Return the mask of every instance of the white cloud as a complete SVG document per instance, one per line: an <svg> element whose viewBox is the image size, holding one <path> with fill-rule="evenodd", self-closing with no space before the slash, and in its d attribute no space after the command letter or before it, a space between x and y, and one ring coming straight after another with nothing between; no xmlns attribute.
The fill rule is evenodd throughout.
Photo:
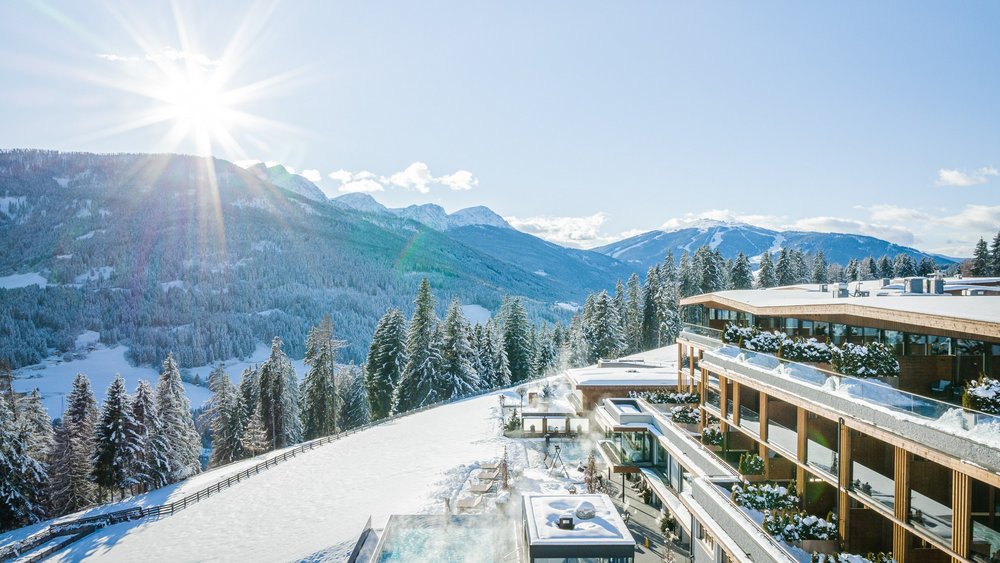
<svg viewBox="0 0 1000 563"><path fill-rule="evenodd" d="M112 62L123 62L127 63L140 62L164 63L165 62L184 62L207 69L221 65L221 60L216 59L212 59L203 53L199 53L184 51L172 48L165 48L157 52L147 53L143 56L127 55L122 55L111 53L103 53L97 54L97 57Z"/></svg>
<svg viewBox="0 0 1000 563"><path fill-rule="evenodd" d="M462 190L469 190L478 185L479 181L470 171L464 170L459 170L451 174L439 177L435 180L439 183L457 191Z"/></svg>
<svg viewBox="0 0 1000 563"><path fill-rule="evenodd" d="M414 189L423 194L429 193L429 185L434 179L430 172L429 168L424 162L414 162L404 170L391 175L387 180L393 185L407 189Z"/></svg>
<svg viewBox="0 0 1000 563"><path fill-rule="evenodd" d="M374 180L368 179L363 179L361 180L356 180L345 183L338 188L338 191L345 193L369 193L385 191L384 185Z"/></svg>
<svg viewBox="0 0 1000 563"><path fill-rule="evenodd" d="M600 212L593 215L582 217L560 216L538 216L525 218L511 217L504 218L514 228L558 244L580 248L589 248L614 241L620 238L601 233L601 228L609 216L605 213Z"/></svg>
<svg viewBox="0 0 1000 563"><path fill-rule="evenodd" d="M313 169L307 169L309 170L304 170L299 174L311 182L315 183L321 181L322 177L321 173L317 170Z"/></svg>
<svg viewBox="0 0 1000 563"><path fill-rule="evenodd" d="M938 172L938 179L937 184L945 186L952 186L965 187L989 183L990 178L1000 175L1000 171L996 168L992 166L986 166L969 173L956 169L940 169Z"/></svg>
<svg viewBox="0 0 1000 563"><path fill-rule="evenodd" d="M342 183L346 183L350 182L353 178L353 174L346 170L341 169L328 174L329 178Z"/></svg>
<svg viewBox="0 0 1000 563"><path fill-rule="evenodd" d="M399 188L416 191L422 194L430 193L432 185L440 185L455 191L461 191L470 190L478 185L479 181L471 171L461 169L451 174L438 177L434 176L427 164L418 161L411 164L401 171L392 174L387 177L378 175L368 170L354 172L342 169L332 172L326 175L331 179L341 183L340 191L384 191L391 188ZM375 184L380 185L380 189L375 189Z"/></svg>

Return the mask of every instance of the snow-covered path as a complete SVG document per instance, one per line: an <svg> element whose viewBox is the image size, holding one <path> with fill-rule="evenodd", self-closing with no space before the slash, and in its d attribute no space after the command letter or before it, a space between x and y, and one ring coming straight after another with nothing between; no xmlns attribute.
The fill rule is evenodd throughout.
<svg viewBox="0 0 1000 563"><path fill-rule="evenodd" d="M466 477L460 466L500 457L506 440L501 436L497 395L491 394L412 415L344 438L289 461L161 521L122 524L106 528L61 551L53 561L99 560L104 561L295 561L356 538L370 514L378 527L393 513L417 513L443 509L442 496L450 496Z"/></svg>

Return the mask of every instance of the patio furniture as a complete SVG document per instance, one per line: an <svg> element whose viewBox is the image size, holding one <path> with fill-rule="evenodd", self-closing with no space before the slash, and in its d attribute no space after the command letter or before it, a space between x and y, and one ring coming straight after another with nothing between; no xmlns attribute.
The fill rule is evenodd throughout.
<svg viewBox="0 0 1000 563"><path fill-rule="evenodd" d="M478 507L482 502L483 497L479 495L475 495L477 496L463 498L458 500L456 504L456 508L460 511L464 511L473 509Z"/></svg>
<svg viewBox="0 0 1000 563"><path fill-rule="evenodd" d="M494 481L485 481L483 482L471 484L469 489L472 493L479 494L484 494L490 492L494 485Z"/></svg>
<svg viewBox="0 0 1000 563"><path fill-rule="evenodd" d="M495 462L490 462L480 463L479 468L484 470L491 471L498 469L500 464L494 461Z"/></svg>
<svg viewBox="0 0 1000 563"><path fill-rule="evenodd" d="M946 380L942 379L943 380L939 380L931 386L931 392L937 394L944 394L950 389L952 385L951 381Z"/></svg>
<svg viewBox="0 0 1000 563"><path fill-rule="evenodd" d="M492 470L487 470L481 469L476 477L480 480L495 480L499 475L499 468L496 468Z"/></svg>

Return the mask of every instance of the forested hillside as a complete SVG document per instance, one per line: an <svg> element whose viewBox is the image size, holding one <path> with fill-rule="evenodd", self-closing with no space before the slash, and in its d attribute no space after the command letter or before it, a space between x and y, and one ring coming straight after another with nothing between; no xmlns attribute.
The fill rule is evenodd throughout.
<svg viewBox="0 0 1000 563"><path fill-rule="evenodd" d="M426 275L444 304L454 297L496 311L505 294L524 295L526 308L534 319L554 321L564 314L554 303L581 300L592 287L576 288L508 262L502 262L443 233L406 219L382 217L375 225L361 213L285 191L254 173L225 161L173 155L100 155L19 150L0 152L0 283L16 275L37 274L37 285L0 284L0 338L0 355L16 367L36 363L53 352L72 351L75 337L85 330L98 331L103 344L128 344L132 362L156 365L172 350L180 366L194 366L250 354L257 344L281 336L291 357L302 357L307 329L329 312L348 345L344 359L363 360L375 324L386 308L397 307L408 313L420 279Z"/></svg>

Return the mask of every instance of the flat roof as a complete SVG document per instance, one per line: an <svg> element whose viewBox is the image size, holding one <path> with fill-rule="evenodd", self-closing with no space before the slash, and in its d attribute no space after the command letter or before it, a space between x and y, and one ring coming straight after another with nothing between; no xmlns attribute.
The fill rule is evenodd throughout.
<svg viewBox="0 0 1000 563"><path fill-rule="evenodd" d="M677 385L677 373L676 368L628 368L624 367L600 368L593 366L568 370L567 375L577 388L582 387L627 386L666 387Z"/></svg>
<svg viewBox="0 0 1000 563"><path fill-rule="evenodd" d="M866 319L889 325L896 325L924 333L929 331L962 337L978 337L1000 341L1000 296L969 296L904 293L897 289L882 287L880 281L860 282L862 291L869 291L869 297L833 297L831 291L821 291L819 285L806 285L754 290L729 290L689 297L682 300L681 305L702 305L747 312L759 316L804 317L845 317L832 322ZM958 284L962 285L993 282L993 278L946 280L946 290ZM851 295L859 282L853 282L847 285Z"/></svg>
<svg viewBox="0 0 1000 563"><path fill-rule="evenodd" d="M527 493L522 496L530 546L635 546L635 541L609 496L602 494L586 494L560 495ZM589 519L579 519L574 512L585 501L594 506L595 516ZM565 514L573 514L574 529L562 529L557 526L558 519Z"/></svg>

